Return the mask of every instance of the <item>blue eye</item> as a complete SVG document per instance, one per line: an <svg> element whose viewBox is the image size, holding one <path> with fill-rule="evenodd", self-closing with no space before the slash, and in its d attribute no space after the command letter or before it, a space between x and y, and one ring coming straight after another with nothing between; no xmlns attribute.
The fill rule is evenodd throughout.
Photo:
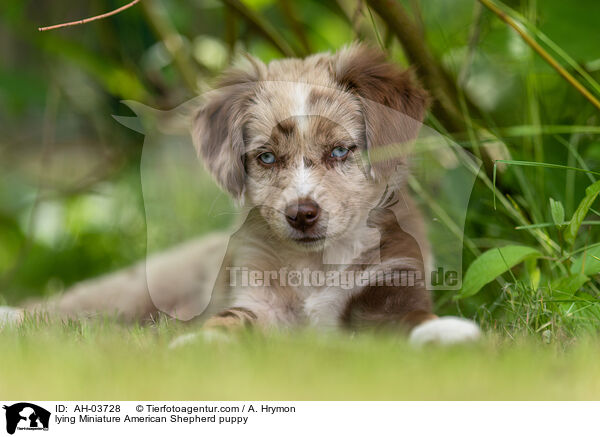
<svg viewBox="0 0 600 437"><path fill-rule="evenodd" d="M258 159L263 163L269 165L275 163L276 159L274 154L270 152L264 152L258 156Z"/></svg>
<svg viewBox="0 0 600 437"><path fill-rule="evenodd" d="M339 146L334 148L331 152L330 156L333 158L339 159L344 158L348 155L349 151L350 150L344 147Z"/></svg>

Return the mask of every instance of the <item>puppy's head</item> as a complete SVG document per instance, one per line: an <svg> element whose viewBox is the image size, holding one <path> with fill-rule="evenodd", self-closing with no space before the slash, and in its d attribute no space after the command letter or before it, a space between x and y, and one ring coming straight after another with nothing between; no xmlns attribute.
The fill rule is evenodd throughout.
<svg viewBox="0 0 600 437"><path fill-rule="evenodd" d="M396 183L401 180L409 142L416 137L426 108L427 94L412 81L409 73L385 61L382 53L361 45L353 45L335 54L318 54L303 60L293 59L275 61L267 65L251 58L249 68L229 71L195 118L193 137L203 160L218 182L235 197L257 207L276 237L295 246L311 250L321 249L326 242L343 238L365 221L370 210L376 206L392 177Z"/></svg>

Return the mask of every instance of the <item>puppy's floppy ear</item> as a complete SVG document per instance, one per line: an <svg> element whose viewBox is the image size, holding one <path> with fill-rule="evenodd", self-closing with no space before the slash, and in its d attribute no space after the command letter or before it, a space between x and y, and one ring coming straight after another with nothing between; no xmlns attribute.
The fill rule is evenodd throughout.
<svg viewBox="0 0 600 437"><path fill-rule="evenodd" d="M335 79L344 89L357 95L362 103L365 120L366 137L369 156L375 177L386 179L392 175L397 166L404 164L407 151L403 145L417 137L429 102L428 93L413 80L411 72L386 61L383 53L379 50L360 44L354 44L340 51L333 57L332 66Z"/></svg>
<svg viewBox="0 0 600 437"><path fill-rule="evenodd" d="M244 193L245 179L244 156L245 151L243 127L248 116L247 109L251 101L256 83L261 77L261 72L265 65L253 58L248 57L250 65L245 69L231 69L223 75L216 89L207 94L207 102L199 111L194 118L192 134L195 146L206 166L218 183L236 198L240 199Z"/></svg>

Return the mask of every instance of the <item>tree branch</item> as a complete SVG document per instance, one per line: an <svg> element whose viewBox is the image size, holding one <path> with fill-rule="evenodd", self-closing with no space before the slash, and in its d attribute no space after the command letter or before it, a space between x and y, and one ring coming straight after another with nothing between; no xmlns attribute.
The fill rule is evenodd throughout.
<svg viewBox="0 0 600 437"><path fill-rule="evenodd" d="M137 4L141 0L134 0L129 3L125 5L110 12L103 14L84 19L71 22L65 23L44 27L39 27L38 30L39 32L55 29L83 24L93 21L109 17L110 16L115 15Z"/></svg>

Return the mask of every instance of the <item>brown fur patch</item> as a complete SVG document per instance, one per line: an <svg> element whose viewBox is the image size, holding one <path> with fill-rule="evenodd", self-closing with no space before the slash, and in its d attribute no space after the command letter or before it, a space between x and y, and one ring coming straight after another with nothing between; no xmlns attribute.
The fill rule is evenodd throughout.
<svg viewBox="0 0 600 437"><path fill-rule="evenodd" d="M413 282L406 285L396 286L382 286L381 284L367 287L359 293L350 298L341 316L342 325L348 328L354 329L364 326L372 326L378 328L399 328L405 330L409 329L424 321L435 317L432 313L432 304L430 294L425 288L424 283L417 281ZM424 282L424 256L417 241L400 226L394 213L388 209L376 209L371 212L369 220L371 226L377 227L381 235L379 253L382 263L388 261L409 259L414 261L409 265L404 261L400 262L395 270L404 274L414 274Z"/></svg>
<svg viewBox="0 0 600 437"><path fill-rule="evenodd" d="M247 309L238 307L232 307L208 319L203 326L205 328L218 328L233 329L243 327L249 327L258 319L255 313Z"/></svg>
<svg viewBox="0 0 600 437"><path fill-rule="evenodd" d="M277 125L277 127L281 133L285 136L290 136L294 130L295 126L294 120L290 119L280 121Z"/></svg>

